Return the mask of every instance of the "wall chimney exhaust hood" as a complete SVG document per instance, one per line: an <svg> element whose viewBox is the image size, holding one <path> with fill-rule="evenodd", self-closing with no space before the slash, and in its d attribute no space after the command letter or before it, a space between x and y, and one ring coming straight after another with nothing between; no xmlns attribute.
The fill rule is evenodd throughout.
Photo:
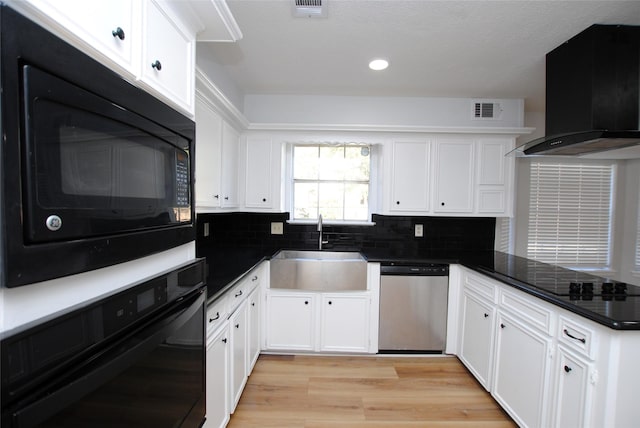
<svg viewBox="0 0 640 428"><path fill-rule="evenodd" d="M593 25L546 55L546 136L529 142L517 148L517 152L525 155L550 155L613 159L640 158L640 26L602 25Z"/></svg>

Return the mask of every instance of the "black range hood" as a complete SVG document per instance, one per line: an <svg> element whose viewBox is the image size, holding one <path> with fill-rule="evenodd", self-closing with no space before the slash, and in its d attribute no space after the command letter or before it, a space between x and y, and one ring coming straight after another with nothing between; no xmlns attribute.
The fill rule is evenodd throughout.
<svg viewBox="0 0 640 428"><path fill-rule="evenodd" d="M546 136L527 143L517 149L527 155L551 155L580 156L625 148L627 153L640 152L640 26L604 25L593 25L546 55Z"/></svg>

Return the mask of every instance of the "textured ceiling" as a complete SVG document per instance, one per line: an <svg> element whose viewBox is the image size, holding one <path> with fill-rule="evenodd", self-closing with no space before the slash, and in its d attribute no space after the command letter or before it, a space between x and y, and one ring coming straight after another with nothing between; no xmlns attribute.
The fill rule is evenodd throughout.
<svg viewBox="0 0 640 428"><path fill-rule="evenodd" d="M307 94L443 97L524 98L526 111L544 112L544 57L546 53L592 24L640 24L640 1L489 1L323 0L329 10L327 19L293 18L291 0L226 0L244 36L237 43L210 43L198 47L223 67L239 88L247 94ZM375 56L389 59L390 67L384 72L371 72L366 65Z"/></svg>

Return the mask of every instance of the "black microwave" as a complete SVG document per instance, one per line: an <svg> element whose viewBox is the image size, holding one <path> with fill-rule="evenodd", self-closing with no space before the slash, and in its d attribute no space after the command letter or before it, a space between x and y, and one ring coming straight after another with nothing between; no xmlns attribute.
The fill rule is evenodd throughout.
<svg viewBox="0 0 640 428"><path fill-rule="evenodd" d="M29 284L116 264L175 247L195 239L193 191L194 122L10 8L3 5L0 9L1 76L2 186L2 284L7 287Z"/></svg>

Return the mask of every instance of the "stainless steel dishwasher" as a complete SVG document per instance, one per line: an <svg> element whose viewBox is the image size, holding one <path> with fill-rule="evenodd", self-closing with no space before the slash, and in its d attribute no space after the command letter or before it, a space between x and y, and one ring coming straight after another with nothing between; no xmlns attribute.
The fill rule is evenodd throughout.
<svg viewBox="0 0 640 428"><path fill-rule="evenodd" d="M379 328L379 352L384 353L442 353L445 347L447 322L448 284L449 265L443 264L408 265L381 264Z"/></svg>

